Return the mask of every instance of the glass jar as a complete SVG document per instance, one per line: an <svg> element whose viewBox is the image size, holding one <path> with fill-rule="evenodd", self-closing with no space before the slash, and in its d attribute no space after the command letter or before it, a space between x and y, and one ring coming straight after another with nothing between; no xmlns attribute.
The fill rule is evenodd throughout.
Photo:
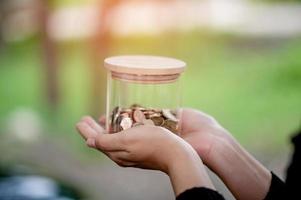
<svg viewBox="0 0 301 200"><path fill-rule="evenodd" d="M107 93L106 122L106 130L110 133L115 133L133 127L146 124L151 125L161 126L168 129L172 132L176 134L180 133L178 109L180 107L181 99L180 83L179 79L186 66L184 62L176 59L156 56L118 56L105 59L104 64L108 71L107 78Z"/></svg>

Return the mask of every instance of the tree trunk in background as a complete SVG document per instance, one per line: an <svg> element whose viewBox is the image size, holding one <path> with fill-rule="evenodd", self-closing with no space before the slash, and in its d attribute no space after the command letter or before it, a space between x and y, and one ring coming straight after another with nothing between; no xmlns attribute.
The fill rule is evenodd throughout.
<svg viewBox="0 0 301 200"><path fill-rule="evenodd" d="M43 55L44 68L45 78L45 87L47 98L50 108L51 111L57 111L57 109L59 101L59 97L58 74L58 65L56 48L55 43L49 36L47 32L47 24L49 17L49 8L50 10L49 2L44 0L41 0L40 3L39 8L40 22L41 40Z"/></svg>
<svg viewBox="0 0 301 200"><path fill-rule="evenodd" d="M110 14L120 1L118 0L112 0L108 1L99 1L99 7L98 7L100 15L99 14L98 27L97 34L92 38L91 42L92 56L91 71L92 75L91 86L92 90L91 109L90 113L96 117L105 112L106 98L106 71L103 67L103 62L104 58L108 56L110 49L112 41L112 37L110 29Z"/></svg>
<svg viewBox="0 0 301 200"><path fill-rule="evenodd" d="M0 51L4 43L3 41L2 34L3 23L4 13L4 0L0 0Z"/></svg>

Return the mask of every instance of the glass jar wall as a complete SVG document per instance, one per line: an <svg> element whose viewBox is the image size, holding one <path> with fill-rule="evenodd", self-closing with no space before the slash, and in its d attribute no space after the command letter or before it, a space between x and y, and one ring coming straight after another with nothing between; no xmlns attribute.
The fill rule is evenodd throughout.
<svg viewBox="0 0 301 200"><path fill-rule="evenodd" d="M161 126L176 134L180 133L178 121L179 121L177 110L180 106L181 100L181 92L180 75L186 66L184 62L171 58L148 56L120 56L118 57L112 57L105 60L105 65L108 70L107 83L107 99L106 128L109 133L115 133L132 127L146 124L151 125Z"/></svg>

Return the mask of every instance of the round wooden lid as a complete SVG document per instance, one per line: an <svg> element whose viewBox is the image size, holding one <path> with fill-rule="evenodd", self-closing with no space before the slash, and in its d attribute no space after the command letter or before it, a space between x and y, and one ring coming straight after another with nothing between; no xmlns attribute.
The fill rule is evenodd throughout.
<svg viewBox="0 0 301 200"><path fill-rule="evenodd" d="M104 66L108 69L113 72L129 74L142 75L166 75L179 74L183 72L186 66L186 63L180 60L175 59L167 57L156 56L136 55L128 55L126 56L118 56L106 58L104 61Z"/></svg>

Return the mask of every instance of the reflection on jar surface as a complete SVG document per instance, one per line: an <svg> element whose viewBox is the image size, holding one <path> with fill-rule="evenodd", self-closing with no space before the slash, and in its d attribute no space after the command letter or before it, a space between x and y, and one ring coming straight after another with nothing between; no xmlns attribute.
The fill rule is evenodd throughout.
<svg viewBox="0 0 301 200"><path fill-rule="evenodd" d="M107 81L107 99L106 128L108 132L113 133L121 131L132 127L146 124L151 125L161 126L168 129L176 134L180 133L178 121L179 117L176 110L180 107L181 99L181 91L180 76L187 64L179 60L164 57L146 56L118 56L105 59L105 66L108 70Z"/></svg>

